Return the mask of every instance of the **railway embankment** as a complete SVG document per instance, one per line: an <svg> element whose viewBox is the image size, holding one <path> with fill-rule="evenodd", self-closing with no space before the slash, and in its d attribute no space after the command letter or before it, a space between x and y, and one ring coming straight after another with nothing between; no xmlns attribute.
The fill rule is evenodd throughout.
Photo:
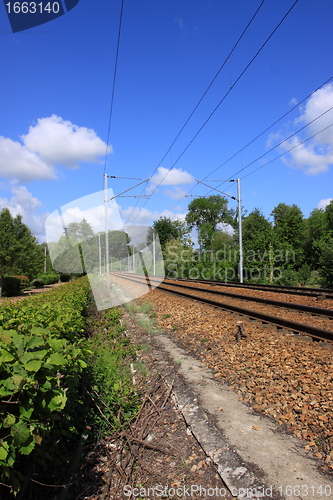
<svg viewBox="0 0 333 500"><path fill-rule="evenodd" d="M281 333L271 326L242 319L243 335L237 337L239 317L204 304L198 304L191 300L170 295L156 289L139 299L138 303L148 302L154 305L154 319L162 334L156 336L157 341L173 358L200 405L193 403L205 411L208 421L212 418L221 434L226 438L225 446L237 451L242 463L253 464L252 473L257 468L264 473L266 484L271 484L287 498L325 498L324 487L332 492L333 452L333 363L329 344L296 340L295 336ZM305 486L298 496L297 485ZM185 407L191 403L185 402Z"/></svg>

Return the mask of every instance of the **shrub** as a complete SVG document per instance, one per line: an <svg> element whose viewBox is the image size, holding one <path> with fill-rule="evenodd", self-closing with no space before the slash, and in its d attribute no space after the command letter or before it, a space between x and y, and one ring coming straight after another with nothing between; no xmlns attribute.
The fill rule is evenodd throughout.
<svg viewBox="0 0 333 500"><path fill-rule="evenodd" d="M44 286L44 281L40 278L38 278L31 281L31 286L35 288L40 288Z"/></svg>
<svg viewBox="0 0 333 500"><path fill-rule="evenodd" d="M29 281L30 283L29 277L24 275L16 275L11 277L19 279L21 284L21 289L25 288L29 286Z"/></svg>
<svg viewBox="0 0 333 500"><path fill-rule="evenodd" d="M61 274L60 277L60 281L63 282L69 282L71 277L71 275L69 274Z"/></svg>
<svg viewBox="0 0 333 500"><path fill-rule="evenodd" d="M84 414L80 408L82 404L81 389L81 374L87 367L86 361L91 352L86 348L85 333L85 321L81 314L86 308L90 294L90 289L88 281L83 281L32 297L13 304L8 302L1 304L0 313L0 416L0 484L11 486L15 494L19 491L28 457L32 453L36 466L48 463L56 464L63 456L67 441L80 432L84 422Z"/></svg>
<svg viewBox="0 0 333 500"><path fill-rule="evenodd" d="M18 295L20 292L21 286L21 282L19 278L6 276L4 277L3 286L3 295L7 296L11 296Z"/></svg>
<svg viewBox="0 0 333 500"><path fill-rule="evenodd" d="M57 274L45 274L38 276L37 280L42 280L44 284L44 285L48 285L56 283L59 281L59 275Z"/></svg>

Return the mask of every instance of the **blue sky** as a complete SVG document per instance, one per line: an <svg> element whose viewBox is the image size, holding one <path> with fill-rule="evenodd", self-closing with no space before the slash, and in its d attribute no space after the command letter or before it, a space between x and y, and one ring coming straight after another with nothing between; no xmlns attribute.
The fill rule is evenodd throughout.
<svg viewBox="0 0 333 500"><path fill-rule="evenodd" d="M324 207L333 196L333 127L317 134L333 122L333 111L326 112L333 104L333 80L315 93L257 140L210 176L212 172L283 115L333 76L332 35L333 4L331 0L299 0L295 6L241 78L234 84L254 56L293 4L294 0L266 0L238 45L214 82L181 135L161 162L185 122L230 52L262 0L125 0L106 170L106 174L127 177L152 178L147 186L140 186L127 194L154 194L148 199L118 198L118 208L123 222L148 225L161 216L184 217L190 199L182 197L191 189L192 195L204 195L210 190L192 180L215 179L242 178L242 204L248 212L259 206L267 217L278 203L297 204L306 218L314 207ZM4 5L0 5L0 101L0 209L7 205L15 216L19 212L40 241L45 240L45 220L49 214L63 206L102 189L105 157L121 0L80 0L77 6L63 16L49 23L18 33L12 34ZM133 186L137 181L109 179L109 187L117 194ZM272 151L268 150L323 113L322 117ZM227 92L225 99L183 155L176 161ZM229 182L218 188L233 196L237 195L236 185ZM291 152L265 166L269 161L294 147ZM238 174L236 173L267 152L268 154ZM230 206L236 208L235 202L230 199Z"/></svg>

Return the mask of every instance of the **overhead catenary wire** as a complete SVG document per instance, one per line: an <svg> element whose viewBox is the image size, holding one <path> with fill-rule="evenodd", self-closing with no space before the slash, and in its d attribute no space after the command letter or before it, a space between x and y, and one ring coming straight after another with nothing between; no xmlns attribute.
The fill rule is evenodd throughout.
<svg viewBox="0 0 333 500"><path fill-rule="evenodd" d="M217 105L207 118L193 137L177 158L167 173L160 181L155 187L150 195L149 199L144 203L140 210L136 215L132 222L133 223L136 219L141 211L147 204L151 196L155 193L157 189L162 183L168 174L175 166L200 133L221 105L250 67L266 45L282 24L291 12L298 2L300 0L295 0L291 7L288 10L264 42L239 75L228 91L224 95Z"/></svg>
<svg viewBox="0 0 333 500"><path fill-rule="evenodd" d="M204 180L211 175L221 168L252 144L264 134L270 130L274 126L287 116L298 107L302 104L313 95L313 94L326 85L333 79L333 76L328 79L313 91L305 97L295 105L288 111L281 116L270 125L267 127L259 134L249 142L226 160L220 165L213 170L205 176L202 180ZM242 170L239 170L221 183L220 186L224 183L229 181L238 174ZM190 193L191 193L196 186L194 186L181 198L179 199L177 204L185 198ZM176 205L175 205L169 210L171 211ZM205 195L209 194L209 192Z"/></svg>
<svg viewBox="0 0 333 500"><path fill-rule="evenodd" d="M234 173L232 177L234 177L238 174L246 169L264 157L275 149L279 147L284 143L313 123L333 109L333 105L315 118L293 133L286 138L281 141L276 145L261 155L239 170L235 173ZM230 179L227 180L222 182L218 187L219 187L223 184L229 180Z"/></svg>
<svg viewBox="0 0 333 500"><path fill-rule="evenodd" d="M242 168L236 172L230 177L222 182L217 187L221 186L225 183L229 181L238 174L246 169L264 157L275 149L279 147L284 143L313 123L322 117L330 111L333 110L333 106L332 106L312 120L281 141L273 147ZM319 132L306 139L286 152L280 155L271 161L268 162L264 165L253 171L254 172L267 165L271 163L285 154L289 151L293 150L297 146L302 144L326 129L324 129ZM193 190L197 186L193 186L179 201L168 211L170 212L178 205L180 201L189 195ZM212 192L215 188L213 188L204 195L205 196ZM213 173L211 172L204 179ZM249 175L244 176L243 179ZM213 172L217 170L216 168Z"/></svg>
<svg viewBox="0 0 333 500"><path fill-rule="evenodd" d="M333 123L332 123L323 129L304 140L298 143L294 146L291 148L270 161L254 170L243 177L241 178L243 179L245 178L271 163L280 158L286 154L300 146L314 137L325 131L331 127L333 126Z"/></svg>
<svg viewBox="0 0 333 500"><path fill-rule="evenodd" d="M254 13L229 53L215 75L202 95L190 114L179 131L164 155L158 164L153 172L150 177L152 177L155 173L166 157L172 149L172 148L184 130L205 97L227 62L230 64L230 57L233 53L237 47L252 23L266 0L262 0L260 4ZM127 220L126 224L137 206L136 204Z"/></svg>
<svg viewBox="0 0 333 500"><path fill-rule="evenodd" d="M115 61L113 75L113 79L111 97L109 117L108 124L107 134L106 147L104 162L104 169L103 174L107 173L106 172L107 157L109 150L110 135L112 118L113 114L113 109L115 90L117 74L118 62L119 51L121 34L124 4L124 0L121 0L121 4L118 29L117 43L116 48Z"/></svg>

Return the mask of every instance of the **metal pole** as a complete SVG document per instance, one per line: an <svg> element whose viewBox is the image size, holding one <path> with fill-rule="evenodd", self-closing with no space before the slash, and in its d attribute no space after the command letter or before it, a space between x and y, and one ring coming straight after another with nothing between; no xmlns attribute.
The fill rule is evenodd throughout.
<svg viewBox="0 0 333 500"><path fill-rule="evenodd" d="M108 175L104 174L104 184L105 204L105 237L106 257L106 270L107 286L109 286L109 252L108 231L108 209L107 188L107 176Z"/></svg>
<svg viewBox="0 0 333 500"><path fill-rule="evenodd" d="M46 274L46 245L45 243L44 252L44 274Z"/></svg>
<svg viewBox="0 0 333 500"><path fill-rule="evenodd" d="M243 257L242 236L242 219L241 200L240 179L240 178L237 179L238 191L238 215L239 235L239 252L240 256L239 265L239 275L240 283L243 283Z"/></svg>
<svg viewBox="0 0 333 500"><path fill-rule="evenodd" d="M99 265L100 271L99 269L99 274L102 274L102 269L101 254L101 246L100 237L100 233L98 234L99 246Z"/></svg>
<svg viewBox="0 0 333 500"><path fill-rule="evenodd" d="M156 265L155 248L155 232L153 232L153 274L155 277L156 273Z"/></svg>
<svg viewBox="0 0 333 500"><path fill-rule="evenodd" d="M134 249L134 245L132 245L133 253L132 257L133 265L133 269L132 271L134 274L135 270L135 260Z"/></svg>

